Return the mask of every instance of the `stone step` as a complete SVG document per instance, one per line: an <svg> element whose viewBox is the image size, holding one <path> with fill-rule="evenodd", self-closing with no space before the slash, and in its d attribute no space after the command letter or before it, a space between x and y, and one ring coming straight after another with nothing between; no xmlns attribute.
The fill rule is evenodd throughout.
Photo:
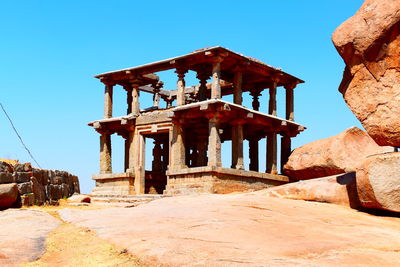
<svg viewBox="0 0 400 267"><path fill-rule="evenodd" d="M92 199L93 202L109 202L107 203L118 202L131 203L148 202L153 200L160 199L166 197L170 197L167 195L149 194L143 195L122 195L118 196L114 195L108 195L104 194L106 195L92 195L91 199Z"/></svg>

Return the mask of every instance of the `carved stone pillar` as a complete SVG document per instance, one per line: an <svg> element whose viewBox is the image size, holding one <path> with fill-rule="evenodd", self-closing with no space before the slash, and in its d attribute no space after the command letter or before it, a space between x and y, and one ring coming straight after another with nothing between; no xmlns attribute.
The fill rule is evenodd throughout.
<svg viewBox="0 0 400 267"><path fill-rule="evenodd" d="M281 173L283 173L283 168L285 164L286 164L291 153L291 138L287 135L283 135L281 138Z"/></svg>
<svg viewBox="0 0 400 267"><path fill-rule="evenodd" d="M185 79L184 81L185 74L187 71L187 69L177 68L175 72L176 72L178 76L177 87L177 106L185 105Z"/></svg>
<svg viewBox="0 0 400 267"><path fill-rule="evenodd" d="M259 171L259 139L254 137L250 139L249 140L249 159L250 157L249 169L252 171Z"/></svg>
<svg viewBox="0 0 400 267"><path fill-rule="evenodd" d="M158 83L153 86L154 90L153 101L153 107L157 107L158 109L159 105L160 99L160 94L159 94L161 87L162 89L163 83L164 82L160 81Z"/></svg>
<svg viewBox="0 0 400 267"><path fill-rule="evenodd" d="M261 90L257 89L250 91L250 95L251 95L253 99L252 102L252 108L257 111L259 111L260 104L259 100L259 96L261 96Z"/></svg>
<svg viewBox="0 0 400 267"><path fill-rule="evenodd" d="M152 171L161 171L163 166L162 165L162 150L161 143L160 141L155 139L154 142L154 146L152 154L153 154L152 169Z"/></svg>
<svg viewBox="0 0 400 267"><path fill-rule="evenodd" d="M174 120L173 123L172 135L171 146L171 168L176 170L177 169L187 168L186 164L185 153L186 155L184 137L183 121L178 120Z"/></svg>
<svg viewBox="0 0 400 267"><path fill-rule="evenodd" d="M269 114L275 116L277 115L276 100L276 96L277 80L274 80L269 90Z"/></svg>
<svg viewBox="0 0 400 267"><path fill-rule="evenodd" d="M197 144L198 154L197 159L196 166L207 166L207 160L208 162L207 155L207 148L208 144L207 141L207 137L205 138L201 137L198 142Z"/></svg>
<svg viewBox="0 0 400 267"><path fill-rule="evenodd" d="M242 124L238 123L237 123L232 126L232 163L231 168L238 169L244 169L243 152L243 129Z"/></svg>
<svg viewBox="0 0 400 267"><path fill-rule="evenodd" d="M136 148L137 142L135 132L135 130L128 132L128 138L126 139L127 145L126 143L126 147L128 150L128 166L126 170L126 172L135 173L135 169L134 171L135 166L135 162L136 156L135 158L135 153L139 153L138 150L137 146Z"/></svg>
<svg viewBox="0 0 400 267"><path fill-rule="evenodd" d="M137 194L144 194L145 186L145 137L136 130L135 133L133 142L134 142L133 146L134 150L133 156L134 160L134 174L135 178L134 182L135 192Z"/></svg>
<svg viewBox="0 0 400 267"><path fill-rule="evenodd" d="M100 136L100 173L112 173L112 155L111 140L111 136L109 132L107 131L103 131Z"/></svg>
<svg viewBox="0 0 400 267"><path fill-rule="evenodd" d="M162 171L166 171L168 169L169 159L169 144L168 140L167 140L163 142L162 147Z"/></svg>
<svg viewBox="0 0 400 267"><path fill-rule="evenodd" d="M132 112L132 103L133 99L132 94L132 87L130 86L124 86L124 87L127 92L127 115L131 114Z"/></svg>
<svg viewBox="0 0 400 267"><path fill-rule="evenodd" d="M221 143L219 131L219 118L217 113L216 115L215 115L209 119L209 135L208 150L209 154L208 161L208 166L213 166L220 167L222 166L221 157Z"/></svg>
<svg viewBox="0 0 400 267"><path fill-rule="evenodd" d="M214 63L213 62L212 75L211 94L211 98L214 99L220 99L222 95L221 92L221 86L220 82L221 78L221 63L223 60L223 58L221 57L216 57Z"/></svg>
<svg viewBox="0 0 400 267"><path fill-rule="evenodd" d="M294 89L296 86L296 84L290 84L292 85L287 85L285 86L286 92L286 119L289 120L294 121Z"/></svg>
<svg viewBox="0 0 400 267"><path fill-rule="evenodd" d="M198 100L199 101L203 101L207 99L207 80L209 77L209 76L204 69L197 71L197 77L199 80L199 84L200 84L197 98Z"/></svg>
<svg viewBox="0 0 400 267"><path fill-rule="evenodd" d="M113 101L113 88L114 84L110 83L105 83L105 87L104 102L104 118L110 118L112 117L112 113L113 107L112 109Z"/></svg>
<svg viewBox="0 0 400 267"><path fill-rule="evenodd" d="M139 114L140 112L140 106L139 99L140 93L139 88L139 84L135 83L132 83L132 97L131 108L131 112L134 114Z"/></svg>
<svg viewBox="0 0 400 267"><path fill-rule="evenodd" d="M277 174L277 134L275 133L269 133L267 136L267 164L266 172L269 173L273 174Z"/></svg>
<svg viewBox="0 0 400 267"><path fill-rule="evenodd" d="M233 99L234 103L240 105L242 105L242 72L239 70L235 72L234 79Z"/></svg>

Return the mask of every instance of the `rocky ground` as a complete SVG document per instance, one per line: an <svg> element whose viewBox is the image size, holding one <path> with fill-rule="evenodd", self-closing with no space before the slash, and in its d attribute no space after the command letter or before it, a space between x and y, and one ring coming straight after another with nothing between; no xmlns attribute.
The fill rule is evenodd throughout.
<svg viewBox="0 0 400 267"><path fill-rule="evenodd" d="M397 266L400 261L400 218L394 217L373 215L337 205L267 197L265 190L254 193L222 195L185 196L160 199L134 207L111 207L92 204L85 207L74 207L42 208L38 210L8 210L1 212L0 265L25 263L30 262L27 266L82 266L101 264L109 266L155 265L176 266L352 266Z"/></svg>

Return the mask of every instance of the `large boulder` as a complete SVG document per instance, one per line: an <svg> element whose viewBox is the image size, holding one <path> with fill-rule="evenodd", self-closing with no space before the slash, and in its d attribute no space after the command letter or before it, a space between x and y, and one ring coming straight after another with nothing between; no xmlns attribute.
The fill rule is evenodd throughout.
<svg viewBox="0 0 400 267"><path fill-rule="evenodd" d="M348 106L360 121L371 137L380 145L400 146L400 24L400 0L366 0L358 12L336 29L332 37L333 42L337 50L344 60L346 64L342 82L339 88Z"/></svg>
<svg viewBox="0 0 400 267"><path fill-rule="evenodd" d="M9 184L0 184L0 209L3 209L12 207L14 205L18 198L19 192L18 194L18 189L17 184L13 183Z"/></svg>
<svg viewBox="0 0 400 267"><path fill-rule="evenodd" d="M296 182L274 187L269 188L264 191L266 196L290 199L311 201L331 203L356 208L360 206L358 199L356 185L355 172L344 174Z"/></svg>
<svg viewBox="0 0 400 267"><path fill-rule="evenodd" d="M301 180L329 176L349 172L354 172L363 159L369 155L394 151L394 147L380 147L369 137L367 133L356 127L352 127L335 136L319 140L312 142L294 150L288 161L284 166L283 173L294 179Z"/></svg>
<svg viewBox="0 0 400 267"><path fill-rule="evenodd" d="M370 156L361 164L356 173L358 195L362 206L366 208L370 208L381 209L400 212L400 153L396 152L397 153L390 153Z"/></svg>

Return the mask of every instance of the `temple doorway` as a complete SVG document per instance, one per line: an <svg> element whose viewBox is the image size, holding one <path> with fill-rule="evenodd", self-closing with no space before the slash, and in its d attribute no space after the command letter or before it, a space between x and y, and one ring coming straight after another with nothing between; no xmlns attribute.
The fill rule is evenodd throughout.
<svg viewBox="0 0 400 267"><path fill-rule="evenodd" d="M145 144L147 144L151 149L146 149L147 154L151 150L152 159L151 163L150 168L145 170L145 187L144 194L162 194L166 187L167 183L167 177L166 172L168 168L169 158L169 135L167 131L166 133L162 133L148 134L144 135L146 140Z"/></svg>

